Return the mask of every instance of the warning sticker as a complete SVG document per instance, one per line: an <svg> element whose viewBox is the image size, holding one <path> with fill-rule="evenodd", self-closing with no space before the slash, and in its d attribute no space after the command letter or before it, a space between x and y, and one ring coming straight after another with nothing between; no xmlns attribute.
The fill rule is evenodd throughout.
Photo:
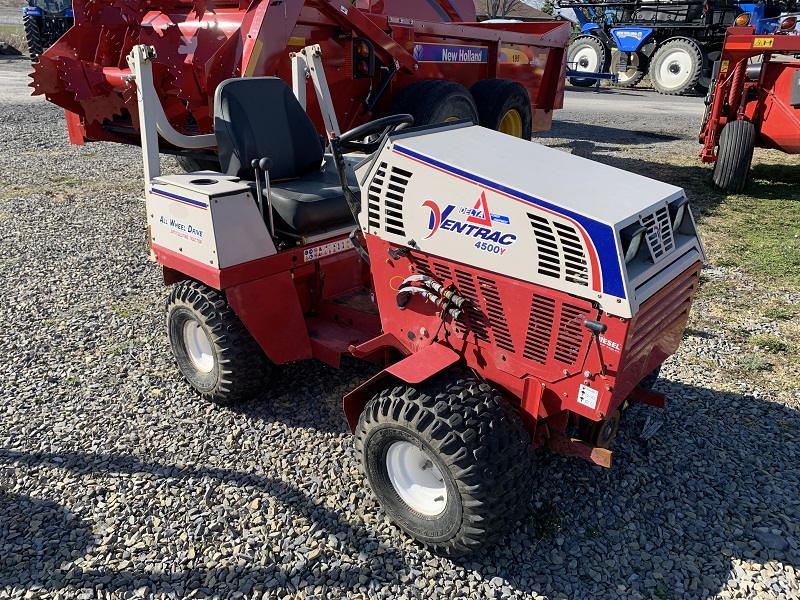
<svg viewBox="0 0 800 600"><path fill-rule="evenodd" d="M770 37L756 37L753 41L753 48L769 48L773 47L774 43L774 38Z"/></svg>
<svg viewBox="0 0 800 600"><path fill-rule="evenodd" d="M578 402L592 409L595 409L597 405L597 401L599 393L598 391L584 385L580 385L578 397Z"/></svg>
<svg viewBox="0 0 800 600"><path fill-rule="evenodd" d="M304 262L307 262L338 253L353 248L353 245L349 238L347 238L315 247L306 249L304 251Z"/></svg>

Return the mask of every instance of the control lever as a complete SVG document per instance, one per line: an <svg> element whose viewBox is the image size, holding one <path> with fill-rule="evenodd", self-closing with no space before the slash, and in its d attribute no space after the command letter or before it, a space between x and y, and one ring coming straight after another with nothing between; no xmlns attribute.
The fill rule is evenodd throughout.
<svg viewBox="0 0 800 600"><path fill-rule="evenodd" d="M267 209L269 220L269 228L271 236L275 238L274 219L271 202L271 195L269 171L273 168L273 163L271 159L267 157L259 159L254 159L250 162L253 169L254 167L258 206L263 221L265 215L263 194L260 179L260 172L264 171L265 181L264 186L266 191Z"/></svg>
<svg viewBox="0 0 800 600"><path fill-rule="evenodd" d="M602 353L599 336L605 333L608 327L607 324L592 320L584 320L583 324L590 332L595 339L601 371L600 372L604 378L606 375L606 369Z"/></svg>

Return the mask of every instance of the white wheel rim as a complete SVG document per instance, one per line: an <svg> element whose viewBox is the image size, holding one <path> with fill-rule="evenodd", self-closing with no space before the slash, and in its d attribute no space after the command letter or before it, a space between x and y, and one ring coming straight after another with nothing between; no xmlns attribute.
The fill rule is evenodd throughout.
<svg viewBox="0 0 800 600"><path fill-rule="evenodd" d="M658 65L658 74L661 84L668 88L676 88L685 84L691 78L693 62L690 56L684 50L675 49L665 54Z"/></svg>
<svg viewBox="0 0 800 600"><path fill-rule="evenodd" d="M598 72L599 57L596 51L590 46L584 46L577 51L573 56L572 60L576 65L576 71Z"/></svg>
<svg viewBox="0 0 800 600"><path fill-rule="evenodd" d="M386 465L389 479L402 500L417 512L427 516L435 516L444 512L447 504L447 491L442 474L435 464L425 452L409 442L399 441L394 443L389 447L386 457Z"/></svg>
<svg viewBox="0 0 800 600"><path fill-rule="evenodd" d="M620 72L616 69L621 57L621 53L616 53L613 59L612 69L612 73L616 73L618 76L618 80L620 83L624 83L636 77L640 63L638 53L629 53L629 67L625 72Z"/></svg>
<svg viewBox="0 0 800 600"><path fill-rule="evenodd" d="M213 369L214 363L214 357L211 343L207 335L200 325L195 321L190 319L185 322L183 326L183 340L187 355L195 368L199 371L205 373L209 373Z"/></svg>

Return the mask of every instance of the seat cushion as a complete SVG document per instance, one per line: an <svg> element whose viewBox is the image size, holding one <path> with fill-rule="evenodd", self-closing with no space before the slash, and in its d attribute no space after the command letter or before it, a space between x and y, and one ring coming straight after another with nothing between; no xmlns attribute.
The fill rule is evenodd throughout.
<svg viewBox="0 0 800 600"><path fill-rule="evenodd" d="M341 226L355 223L353 216L343 194L338 176L335 172L314 171L299 179L272 183L271 188L271 198L274 212L276 229L299 234L306 234L330 227L334 225ZM250 183L253 188L256 184Z"/></svg>

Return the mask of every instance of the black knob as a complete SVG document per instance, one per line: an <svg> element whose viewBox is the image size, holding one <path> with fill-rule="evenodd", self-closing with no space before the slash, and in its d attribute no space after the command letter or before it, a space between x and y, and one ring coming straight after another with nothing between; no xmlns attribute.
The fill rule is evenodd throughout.
<svg viewBox="0 0 800 600"><path fill-rule="evenodd" d="M593 335L600 335L606 332L607 328L608 328L607 324L592 320L584 320L584 326L591 331Z"/></svg>
<svg viewBox="0 0 800 600"><path fill-rule="evenodd" d="M273 168L273 161L267 157L263 157L258 163L258 165L263 171L268 172Z"/></svg>

